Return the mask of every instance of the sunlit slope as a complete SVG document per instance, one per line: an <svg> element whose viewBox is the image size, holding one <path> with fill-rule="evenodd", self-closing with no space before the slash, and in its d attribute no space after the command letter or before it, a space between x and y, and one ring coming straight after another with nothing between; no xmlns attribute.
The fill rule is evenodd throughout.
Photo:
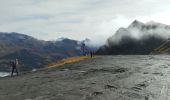
<svg viewBox="0 0 170 100"><path fill-rule="evenodd" d="M90 59L90 56L78 56L76 57L71 57L63 59L54 63L49 64L47 68L51 68L61 66L65 64L76 62L84 60Z"/></svg>

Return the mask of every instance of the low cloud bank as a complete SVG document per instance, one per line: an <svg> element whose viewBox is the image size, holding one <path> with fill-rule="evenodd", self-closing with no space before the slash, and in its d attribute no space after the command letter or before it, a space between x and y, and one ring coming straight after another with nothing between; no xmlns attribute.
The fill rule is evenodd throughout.
<svg viewBox="0 0 170 100"><path fill-rule="evenodd" d="M154 22L151 22L143 23L136 20L130 24L127 28L120 28L119 31L118 29L114 35L107 39L106 44L100 48L97 52L99 54L113 55L122 54L150 54L153 50L157 48L168 39L170 38L170 26Z"/></svg>
<svg viewBox="0 0 170 100"><path fill-rule="evenodd" d="M133 39L140 40L144 38L146 38L150 36L160 37L161 38L166 39L170 38L170 26L168 25L166 25L158 23L152 21L145 23L140 22L136 20L133 22L131 22L133 23L129 25L128 28L121 28L117 31L116 32L115 34L108 39L106 45L109 45L110 43L117 44L121 42L124 37L129 37Z"/></svg>

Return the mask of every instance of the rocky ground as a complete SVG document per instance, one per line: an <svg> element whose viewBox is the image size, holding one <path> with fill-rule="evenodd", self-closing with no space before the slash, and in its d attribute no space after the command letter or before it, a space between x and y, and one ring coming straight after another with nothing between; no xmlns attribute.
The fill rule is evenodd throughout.
<svg viewBox="0 0 170 100"><path fill-rule="evenodd" d="M151 55L142 55L140 56L137 55L133 56L104 56L86 60L74 63L64 65L60 67L43 70L36 72L29 73L25 74L19 76L11 77L0 78L0 100L170 100L170 56L164 55L160 55L155 56Z"/></svg>

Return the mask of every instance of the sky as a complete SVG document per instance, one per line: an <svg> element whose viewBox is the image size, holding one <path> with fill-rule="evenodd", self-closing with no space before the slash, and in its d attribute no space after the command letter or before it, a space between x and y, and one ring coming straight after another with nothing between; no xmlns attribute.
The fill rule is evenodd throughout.
<svg viewBox="0 0 170 100"><path fill-rule="evenodd" d="M55 40L63 37L78 40L82 40L86 38L91 39L93 44L97 45L101 45L105 43L106 39L111 36L114 35L115 31L122 27L127 27L132 21L136 19L142 22L154 21L157 22L170 25L170 1L166 0L0 0L0 32L17 32L33 36L39 39L48 40Z"/></svg>

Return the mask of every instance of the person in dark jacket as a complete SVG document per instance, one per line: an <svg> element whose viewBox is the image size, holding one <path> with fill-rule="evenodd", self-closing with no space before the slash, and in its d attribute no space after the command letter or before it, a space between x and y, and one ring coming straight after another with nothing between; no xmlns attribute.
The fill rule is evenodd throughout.
<svg viewBox="0 0 170 100"><path fill-rule="evenodd" d="M18 59L14 59L16 60L10 62L12 68L11 75L12 77L14 72L14 70L17 76L18 76L18 71L17 67L18 63Z"/></svg>
<svg viewBox="0 0 170 100"><path fill-rule="evenodd" d="M93 56L93 52L91 50L90 55L92 59Z"/></svg>

